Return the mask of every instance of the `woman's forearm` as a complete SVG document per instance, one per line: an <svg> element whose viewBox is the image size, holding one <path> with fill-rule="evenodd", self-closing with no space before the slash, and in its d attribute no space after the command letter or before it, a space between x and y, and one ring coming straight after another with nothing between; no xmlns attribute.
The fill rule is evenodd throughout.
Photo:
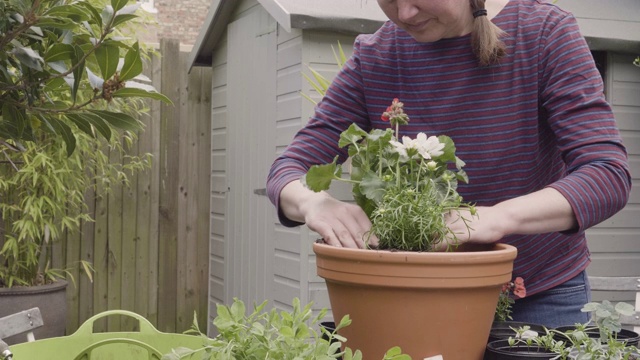
<svg viewBox="0 0 640 360"><path fill-rule="evenodd" d="M545 188L534 193L507 200L494 206L505 214L505 235L512 234L536 234L570 230L578 227L576 218L572 208L569 202L561 193L554 189L550 188Z"/></svg>

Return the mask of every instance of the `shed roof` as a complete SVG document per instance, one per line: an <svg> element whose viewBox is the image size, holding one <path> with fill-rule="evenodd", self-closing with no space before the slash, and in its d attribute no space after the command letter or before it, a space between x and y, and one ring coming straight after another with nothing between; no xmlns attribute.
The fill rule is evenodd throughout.
<svg viewBox="0 0 640 360"><path fill-rule="evenodd" d="M353 33L373 33L387 18L380 9L376 0L257 0L286 32L295 29L328 29ZM592 49L631 52L640 52L640 0L616 0L612 2L602 2L602 0L557 0L557 5L575 14L577 18L583 34L587 39ZM220 37L224 32L234 10L241 0L212 0L207 17L190 55L189 63L193 66L211 66L211 55Z"/></svg>
<svg viewBox="0 0 640 360"><path fill-rule="evenodd" d="M376 0L257 0L278 23L281 27L287 31L294 29L325 29L353 33L371 33L378 29L387 18L380 9ZM213 0L208 13L190 56L190 66L211 66L211 55L220 37L224 32L234 9L239 4L241 0Z"/></svg>

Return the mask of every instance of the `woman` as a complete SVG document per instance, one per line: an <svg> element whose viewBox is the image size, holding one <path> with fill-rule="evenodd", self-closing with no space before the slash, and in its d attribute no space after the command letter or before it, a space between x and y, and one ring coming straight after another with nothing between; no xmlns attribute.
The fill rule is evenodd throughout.
<svg viewBox="0 0 640 360"><path fill-rule="evenodd" d="M336 78L307 126L298 133L289 147L273 164L268 181L269 196L278 209L282 225L293 226L305 223L331 245L364 248L363 236L372 225L359 207L336 200L326 193L315 193L303 187L298 180L312 164L329 163L337 153L343 161L347 153L335 145L340 133L353 122L365 130L388 127L379 117L393 98L400 98L411 118L402 135L414 137L419 132L449 135L456 144L458 156L465 161L470 183L460 185L458 190L465 200L477 204L478 216L473 218L470 232L451 214L448 222L461 241L479 243L506 242L519 248L513 276L524 278L528 296L514 304L513 320L539 323L551 327L589 321L580 308L591 299L585 272L590 260L584 231L621 210L628 200L631 182L626 153L610 107L604 99L602 80L574 17L554 5L534 0L428 0L377 0L389 20L375 34L358 36L353 55Z"/></svg>

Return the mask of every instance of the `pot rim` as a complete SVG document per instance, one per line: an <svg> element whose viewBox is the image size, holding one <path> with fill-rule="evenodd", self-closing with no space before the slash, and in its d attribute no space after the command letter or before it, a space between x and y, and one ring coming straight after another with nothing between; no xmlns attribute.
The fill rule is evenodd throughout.
<svg viewBox="0 0 640 360"><path fill-rule="evenodd" d="M58 279L58 280L54 282L49 284L29 286L14 286L10 288L6 287L0 287L0 296L7 294L16 295L45 293L59 290L66 288L68 285L68 281L62 279Z"/></svg>
<svg viewBox="0 0 640 360"><path fill-rule="evenodd" d="M323 255L341 259L351 259L356 257L361 261L373 261L385 263L409 263L418 264L429 263L431 264L438 263L454 265L455 264L481 264L498 260L512 260L516 258L517 254L517 248L508 244L496 243L492 250L480 251L454 252L421 252L399 251L364 249L342 248L317 242L313 242L313 250L316 255Z"/></svg>

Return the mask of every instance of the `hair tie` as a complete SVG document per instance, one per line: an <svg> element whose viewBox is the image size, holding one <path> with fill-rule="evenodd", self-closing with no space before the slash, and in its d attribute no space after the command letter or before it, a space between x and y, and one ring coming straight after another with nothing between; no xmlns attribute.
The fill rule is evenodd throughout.
<svg viewBox="0 0 640 360"><path fill-rule="evenodd" d="M487 16L487 14L488 14L486 9L480 9L473 12L473 17L476 18L480 16Z"/></svg>

